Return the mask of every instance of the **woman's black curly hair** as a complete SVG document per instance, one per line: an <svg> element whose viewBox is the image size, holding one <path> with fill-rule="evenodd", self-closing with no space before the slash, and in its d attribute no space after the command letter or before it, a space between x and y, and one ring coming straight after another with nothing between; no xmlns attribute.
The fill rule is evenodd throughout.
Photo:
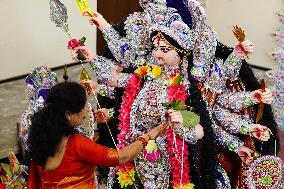
<svg viewBox="0 0 284 189"><path fill-rule="evenodd" d="M190 95L186 100L186 104L190 107L192 107L194 112L200 116L200 123L203 127L204 131L204 137L198 145L188 145L189 151L190 152L189 159L191 167L190 175L194 184L196 188L201 189L217 189L216 182L217 164L216 151L216 147L213 129L212 122L209 115L206 104L203 99L200 91L198 88L197 81L193 77L189 69L193 67L193 56L189 55L187 58L189 63L188 68L188 79L190 83L189 93ZM181 50L183 49L179 44L166 34L162 33L164 38L173 46ZM151 35L151 39L159 33L154 31ZM178 51L179 56L183 59L184 55Z"/></svg>
<svg viewBox="0 0 284 189"><path fill-rule="evenodd" d="M278 153L280 149L280 145L279 138L277 131L277 125L275 121L271 106L266 104L264 107L263 115L259 122L258 121L259 124L267 126L272 132L272 134L268 142L262 142L255 139L254 141L256 149L259 152L263 155L273 155ZM251 68L245 60L243 60L240 72L240 77L247 91L253 91L259 89L260 89L260 85ZM226 46L219 42L218 42L216 51L215 55L216 57L224 60L232 53L233 49ZM253 109L254 107L255 112L257 112L259 105L254 105ZM275 140L276 141L276 153L275 151Z"/></svg>
<svg viewBox="0 0 284 189"><path fill-rule="evenodd" d="M31 158L39 165L43 166L49 156L54 156L57 150L58 145L63 136L68 136L78 133L74 126L69 125L66 117L66 113L77 113L81 111L85 106L87 98L85 90L80 84L73 82L63 82L56 85L52 87L48 96L44 107L33 115L31 121L31 126L29 130L28 145L28 151Z"/></svg>

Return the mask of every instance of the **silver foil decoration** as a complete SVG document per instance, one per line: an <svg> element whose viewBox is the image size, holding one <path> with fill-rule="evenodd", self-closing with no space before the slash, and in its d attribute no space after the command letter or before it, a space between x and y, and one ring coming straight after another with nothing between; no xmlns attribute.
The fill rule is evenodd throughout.
<svg viewBox="0 0 284 189"><path fill-rule="evenodd" d="M71 35L69 30L68 21L67 23L68 19L67 9L66 7L61 1L57 0L50 0L50 17L51 21L55 23L57 28L58 27L59 27L63 29L63 31L67 33L70 38L71 38Z"/></svg>

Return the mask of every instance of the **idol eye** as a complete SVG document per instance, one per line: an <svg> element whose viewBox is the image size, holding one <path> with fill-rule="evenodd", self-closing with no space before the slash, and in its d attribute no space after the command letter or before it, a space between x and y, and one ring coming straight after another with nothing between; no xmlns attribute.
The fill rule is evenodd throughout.
<svg viewBox="0 0 284 189"><path fill-rule="evenodd" d="M171 48L162 47L161 50L162 52L166 53L172 50Z"/></svg>

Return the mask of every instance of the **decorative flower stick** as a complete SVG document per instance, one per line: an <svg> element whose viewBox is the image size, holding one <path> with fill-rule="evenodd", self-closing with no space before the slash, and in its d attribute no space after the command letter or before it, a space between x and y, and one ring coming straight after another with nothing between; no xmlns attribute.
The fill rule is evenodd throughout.
<svg viewBox="0 0 284 189"><path fill-rule="evenodd" d="M256 118L256 125L260 119L261 119L263 114L264 104L262 101L260 101L258 110ZM261 89L260 87L261 92L265 92L265 84L264 79L262 79L260 85Z"/></svg>
<svg viewBox="0 0 284 189"><path fill-rule="evenodd" d="M50 0L50 17L51 21L55 23L56 25L56 27L62 28L64 32L66 32L70 39L72 38L71 35L68 24L67 19L68 21L67 9L65 5L59 0Z"/></svg>

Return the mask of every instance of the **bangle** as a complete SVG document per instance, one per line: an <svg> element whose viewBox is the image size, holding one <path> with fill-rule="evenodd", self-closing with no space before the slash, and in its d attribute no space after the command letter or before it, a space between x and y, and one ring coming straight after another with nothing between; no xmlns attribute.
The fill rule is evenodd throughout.
<svg viewBox="0 0 284 189"><path fill-rule="evenodd" d="M108 114L109 118L113 118L113 117L115 113L115 112L114 108L112 108L108 110Z"/></svg>
<svg viewBox="0 0 284 189"><path fill-rule="evenodd" d="M147 144L149 142L145 140L147 139L143 138L145 137L139 136L137 140L140 142L141 142L141 143L143 146L144 148Z"/></svg>

